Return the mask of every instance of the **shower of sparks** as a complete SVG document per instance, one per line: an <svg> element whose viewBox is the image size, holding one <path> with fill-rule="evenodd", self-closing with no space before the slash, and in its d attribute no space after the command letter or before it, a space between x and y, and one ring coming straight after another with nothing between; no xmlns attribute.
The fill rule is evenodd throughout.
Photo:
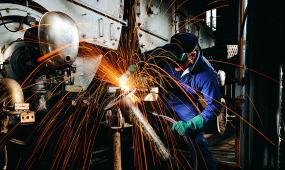
<svg viewBox="0 0 285 170"><path fill-rule="evenodd" d="M36 167L38 162L46 159L46 155L53 155L50 161L51 169L69 169L74 166L84 169L90 168L92 153L98 139L97 133L100 129L100 122L104 121L105 113L104 109L112 99L107 93L107 89L108 85L121 87L126 91L137 89L136 97L140 98L144 93L138 90L160 86L162 93L169 93L169 90L164 87L174 83L196 108L200 112L199 108L176 81L160 67L149 61L158 59L164 60L168 63L176 64L170 57L159 55L152 55L145 61L140 61L136 63L139 68L133 75L125 75L126 71L129 66L137 61L136 37L130 37L131 41L124 43L118 51L107 51L95 46L81 43L79 52L81 56L95 58L100 54L104 55L95 79L87 90L76 95L68 92L62 93L62 86L65 84L62 76L57 77L59 83L50 90L47 95L47 100L50 104L50 108L47 113L42 114L38 113L36 116L41 118L37 124L33 132L29 134L27 141L31 141L32 151L28 159L25 163L25 168L31 168ZM197 169L192 166L197 164L197 160L193 159L195 163L189 162L179 149L176 137L171 131L169 127L177 118L175 114L166 107L163 98L159 98L157 102L147 104L133 98L127 101L127 105L130 109L130 118L134 126L132 130L132 134L134 149L134 166L138 169L148 169L148 161L151 161L156 166L160 166L162 160L168 160L167 165L169 169L175 169L178 167L188 169ZM43 62L21 83L24 90L29 89L37 84L32 82L33 76L41 70L47 60L59 51L70 46L66 45L47 54L39 58L37 62ZM274 143L252 124L246 120L232 109L227 108L240 119L261 135L270 143L274 145ZM151 115L147 114L151 107L153 115L162 118L154 120L160 128L153 128L150 119ZM78 102L76 106L71 105L70 97L77 102L87 96L89 100L89 104L82 102ZM265 74L248 68L248 70L258 74L275 82L277 81ZM33 97L37 95L37 93L29 95L25 102L32 102ZM190 20L191 23L200 22L199 15ZM194 148L193 144L189 140L184 138L185 142ZM9 138L2 138L1 145ZM197 153L200 148L197 148L191 152ZM151 146L145 146L149 142ZM225 106L219 101L215 101ZM150 154L153 158L148 158ZM214 62L223 62L221 61L211 61ZM195 154L191 155L195 158ZM150 150L145 148L150 147ZM13 132L14 128L9 134Z"/></svg>

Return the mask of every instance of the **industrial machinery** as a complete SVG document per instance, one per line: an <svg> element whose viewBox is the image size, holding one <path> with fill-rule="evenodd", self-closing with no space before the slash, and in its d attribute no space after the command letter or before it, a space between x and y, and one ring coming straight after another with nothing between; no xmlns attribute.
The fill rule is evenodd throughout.
<svg viewBox="0 0 285 170"><path fill-rule="evenodd" d="M255 127L241 117L248 116L244 109L245 93L246 73L245 57L246 44L240 45L247 40L239 40L241 44L224 41L215 39L217 35L221 34L214 23L217 18L222 20L226 18L218 18L213 10L226 8L229 4L234 5L234 10L240 9L245 10L239 2L197 0L176 1L146 0L20 0L5 0L0 2L0 122L1 127L0 146L0 167L16 169L39 169L46 167L53 169L71 169L75 167L81 169L95 168L103 164L107 164L112 160L112 169L124 169L123 162L128 162L129 157L124 158L125 150L124 143L126 134L128 140L135 136L141 142L131 141L131 146L127 148L131 153L141 152L133 161L138 169L147 168L148 159L152 159L155 165L165 161L175 162L172 158L178 155L179 149L169 147L174 146L175 140L171 141L171 135L159 130L151 120L152 116L160 124L160 128L168 130L169 122L174 122L174 117L169 117L151 109L150 105L158 101L164 84L159 80L155 80L151 85L143 86L148 79L141 75L136 74L136 70L133 64L139 54L165 44L170 40L171 35L178 32L191 32L198 36L200 45L204 55L214 66L221 78L220 84L223 95L222 106L222 112L206 129L206 135L216 160L238 166L249 163L241 161L243 156L253 157L244 150L250 146L251 138L244 138L253 132L244 122L248 123L250 127ZM130 77L135 81L137 86L128 86L127 82ZM284 125L280 127L280 145L285 144L282 140ZM148 141L153 147L146 153L145 148ZM103 143L103 147L98 149L97 141ZM106 146L111 140L111 149ZM241 80L236 80L239 72ZM136 132L128 134L128 130ZM238 32L237 28L230 30ZM250 115L248 120L254 119ZM242 56L238 58L242 50ZM248 99L246 104L251 103Z"/></svg>
<svg viewBox="0 0 285 170"><path fill-rule="evenodd" d="M113 11L110 15L105 12L106 6L112 1L100 2L91 7L90 2L72 1L55 1L51 4L50 1L2 1L0 7L0 33L1 37L0 44L1 52L0 52L1 106L1 152L4 147L5 156L1 160L1 167L15 168L16 165L14 161L13 156L8 159L9 152L13 152L15 146L5 146L10 142L30 147L32 140L28 140L30 135L34 134L35 129L32 128L39 125L53 108L54 101L58 100L68 93L69 95L67 103L75 106L82 103L87 105L91 96L85 95L77 96L76 94L83 93L90 85L97 71L100 62L102 58L102 53L92 53L92 57L83 50L79 48L80 42L112 49L117 49L121 33L122 24L127 24L123 19L123 1L116 1ZM19 154L24 150L18 150ZM30 125L30 123L35 123L35 125ZM18 132L14 133L15 128ZM95 26L92 24L96 21ZM91 32L90 28L94 28ZM32 127L27 129L28 126Z"/></svg>
<svg viewBox="0 0 285 170"><path fill-rule="evenodd" d="M143 89L139 89L125 90L119 87L119 88L114 87L110 87L108 91L114 95L119 95L115 99L110 102L105 108L106 112L106 122L109 127L113 130L113 140L114 162L114 169L118 170L122 169L121 160L121 151L120 132L122 128L129 128L130 124L126 123L123 115L128 116L133 124L142 128L143 132L147 139L153 143L158 154L164 161L170 158L170 154L168 150L154 130L151 125L144 116L137 105L135 103L132 98L136 98L135 93L136 90L140 91L141 90L145 91L146 95L142 99L142 101L155 101L157 95L157 88L153 88L149 90ZM122 113L122 107L126 107L130 110L126 112L130 115L125 114L127 113Z"/></svg>

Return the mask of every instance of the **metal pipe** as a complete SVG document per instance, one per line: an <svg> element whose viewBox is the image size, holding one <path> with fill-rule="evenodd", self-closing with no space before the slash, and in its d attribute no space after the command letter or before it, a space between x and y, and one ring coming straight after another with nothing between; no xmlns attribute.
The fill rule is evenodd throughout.
<svg viewBox="0 0 285 170"><path fill-rule="evenodd" d="M278 142L278 152L277 154L278 170L285 169L285 121L285 110L284 106L285 100L285 91L284 87L285 77L284 71L285 65L281 65L280 68L280 73L279 96L279 106L277 116L278 134L279 139Z"/></svg>
<svg viewBox="0 0 285 170"><path fill-rule="evenodd" d="M114 156L113 154L114 158L113 158L114 160L114 170L122 170L121 159L121 142L120 133L120 129L114 129L113 132L113 150Z"/></svg>
<svg viewBox="0 0 285 170"><path fill-rule="evenodd" d="M155 144L155 149L160 156L163 160L166 160L170 158L170 154L168 149L165 146L163 142L162 142L157 134L150 124L146 119L138 107L134 105L130 98L129 99L128 96L124 99L126 99L126 103L131 110L130 117L131 115L132 121L133 121L137 124L142 127L143 133L148 140L154 144Z"/></svg>
<svg viewBox="0 0 285 170"><path fill-rule="evenodd" d="M6 170L8 165L8 158L7 147L5 144L4 149L4 155L5 163L3 167L3 170Z"/></svg>
<svg viewBox="0 0 285 170"><path fill-rule="evenodd" d="M239 44L239 48L240 62L239 81L241 82L242 80L245 76L245 71L246 67L245 63L246 57L246 44L247 24L246 7L247 9L248 1L246 0L241 0L240 8L240 12L239 35L239 40L240 40Z"/></svg>
<svg viewBox="0 0 285 170"><path fill-rule="evenodd" d="M24 95L21 87L18 82L12 79L8 78L5 78L0 80L0 103L6 102L5 103L5 105L11 106L13 107L15 103L24 103Z"/></svg>
<svg viewBox="0 0 285 170"><path fill-rule="evenodd" d="M240 94L243 99L244 99L246 92L246 87L243 81L245 77L246 64L246 54L247 48L246 50L247 22L247 15L246 9L248 4L248 0L240 0L239 9L240 14L239 15L239 38L238 36L239 44L239 55L240 59L239 78L239 82L241 83L240 90ZM240 124L240 140L237 144L237 155L236 155L239 165L243 168L244 168L248 167L251 162L252 158L252 154L250 150L252 147L252 135L253 131L241 121ZM243 100L242 109L241 113L244 118L250 121L252 121L252 114L248 114L249 109L247 100ZM252 88L254 87L249 87Z"/></svg>

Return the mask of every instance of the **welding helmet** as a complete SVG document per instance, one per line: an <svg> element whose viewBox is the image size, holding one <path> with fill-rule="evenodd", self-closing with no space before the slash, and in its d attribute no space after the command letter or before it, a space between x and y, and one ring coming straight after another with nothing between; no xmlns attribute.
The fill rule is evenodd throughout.
<svg viewBox="0 0 285 170"><path fill-rule="evenodd" d="M178 64L182 64L186 62L188 58L187 53L190 53L194 51L195 50L199 49L198 40L198 39L194 34L188 33L177 33L171 37L170 43L173 49L173 53L175 54L175 60Z"/></svg>

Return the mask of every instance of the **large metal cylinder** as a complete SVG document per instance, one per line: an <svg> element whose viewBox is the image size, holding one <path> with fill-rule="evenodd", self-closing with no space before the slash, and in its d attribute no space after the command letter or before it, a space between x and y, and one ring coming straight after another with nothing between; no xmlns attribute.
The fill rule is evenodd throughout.
<svg viewBox="0 0 285 170"><path fill-rule="evenodd" d="M38 31L39 43L40 50L43 56L38 59L38 62L41 62L47 60L50 65L55 66L71 65L75 60L77 56L79 47L79 36L78 29L75 22L72 18L65 14L61 12L47 12L41 17Z"/></svg>

